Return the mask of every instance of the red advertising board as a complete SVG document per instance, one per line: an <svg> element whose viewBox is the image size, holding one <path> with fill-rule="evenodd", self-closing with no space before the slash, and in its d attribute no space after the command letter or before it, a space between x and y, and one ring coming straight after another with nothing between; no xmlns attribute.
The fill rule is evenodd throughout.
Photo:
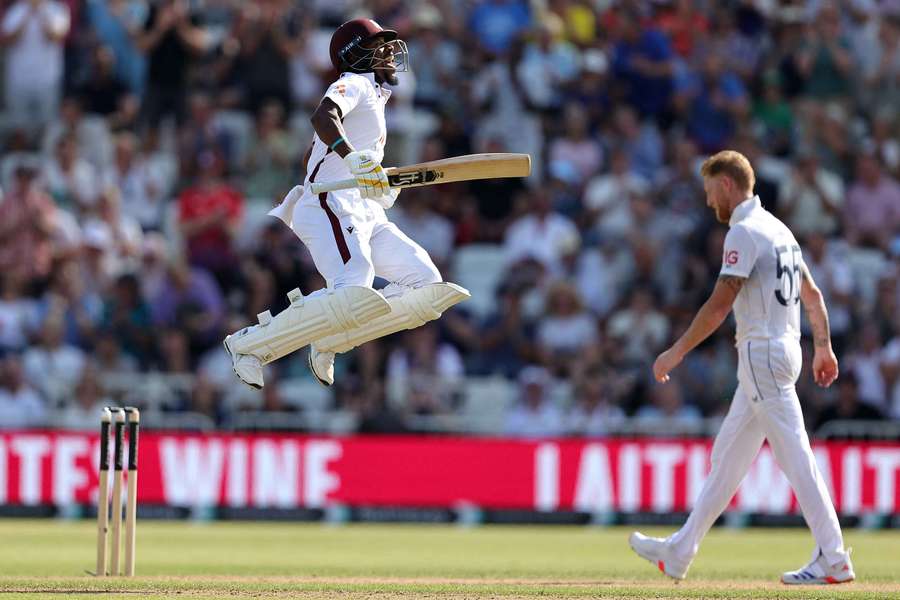
<svg viewBox="0 0 900 600"><path fill-rule="evenodd" d="M587 512L667 512L688 510L708 473L710 440L594 440L576 439L525 441L502 439L428 437L322 437L298 435L256 435L234 434L193 435L146 432L140 437L139 498L141 503L188 507L200 506L318 508L336 504L403 507L454 507L464 503L493 509L560 510ZM0 433L0 504L62 506L97 502L98 437L92 434L34 431ZM900 514L900 443L819 443L814 445L815 456L840 513L851 515L869 513ZM795 498L767 446L763 448L734 498L731 508L747 512L785 514L798 511Z"/></svg>

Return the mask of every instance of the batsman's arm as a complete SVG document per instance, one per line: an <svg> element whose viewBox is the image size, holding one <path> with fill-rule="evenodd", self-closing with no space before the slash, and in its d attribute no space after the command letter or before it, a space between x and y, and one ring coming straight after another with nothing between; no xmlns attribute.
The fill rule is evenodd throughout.
<svg viewBox="0 0 900 600"><path fill-rule="evenodd" d="M341 120L343 115L339 106L327 97L322 100L310 119L313 128L320 140L335 152L342 158L355 150L348 141ZM338 144L334 145L338 140L342 140Z"/></svg>
<svg viewBox="0 0 900 600"><path fill-rule="evenodd" d="M668 380L668 373L683 360L687 354L717 330L730 312L733 304L744 283L744 278L731 275L720 275L712 293L708 299L699 310L688 328L673 345L659 356L653 366L654 376L658 381L663 382Z"/></svg>
<svg viewBox="0 0 900 600"><path fill-rule="evenodd" d="M800 297L808 316L813 333L814 348L813 369L814 380L821 386L826 387L830 386L837 378L839 371L837 359L832 349L829 318L822 293L815 283L806 265L804 263L801 267L801 282Z"/></svg>

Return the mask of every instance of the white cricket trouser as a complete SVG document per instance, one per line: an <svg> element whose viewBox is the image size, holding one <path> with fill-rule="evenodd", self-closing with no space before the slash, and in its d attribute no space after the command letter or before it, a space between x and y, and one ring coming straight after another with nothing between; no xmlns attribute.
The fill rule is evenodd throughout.
<svg viewBox="0 0 900 600"><path fill-rule="evenodd" d="M317 269L326 281L329 288L338 288L349 285L372 286L375 275L403 287L417 287L442 281L440 273L425 250L388 220L380 207L362 207L355 213L336 213L326 200L322 193L317 201L306 195L294 208L292 229L309 250Z"/></svg>
<svg viewBox="0 0 900 600"><path fill-rule="evenodd" d="M775 458L793 489L804 517L819 547L831 565L843 560L844 550L841 529L827 488L812 453L795 387L802 361L799 343L793 339L743 341L739 346L738 388L713 446L711 458L712 467L685 525L668 539L677 557L689 560L697 553L701 540L729 503L765 440L769 442Z"/></svg>

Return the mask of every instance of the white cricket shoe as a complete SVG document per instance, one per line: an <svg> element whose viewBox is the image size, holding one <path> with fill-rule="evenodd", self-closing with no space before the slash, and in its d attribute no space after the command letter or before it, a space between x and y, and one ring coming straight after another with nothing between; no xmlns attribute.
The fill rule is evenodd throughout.
<svg viewBox="0 0 900 600"><path fill-rule="evenodd" d="M309 367L316 380L322 385L328 387L334 383L334 370L335 352L321 352L316 349L315 345L310 345L308 360Z"/></svg>
<svg viewBox="0 0 900 600"><path fill-rule="evenodd" d="M784 572L781 579L784 584L797 585L836 584L849 582L855 580L855 574L850 557L851 549L847 549L844 558L835 565L829 565L821 551L817 548L813 558L807 565L795 571Z"/></svg>
<svg viewBox="0 0 900 600"><path fill-rule="evenodd" d="M262 364L258 358L254 356L245 354L236 354L231 350L229 342L232 336L230 335L224 339L223 345L230 356L232 360L233 369L238 378L247 385L255 389L262 389L264 384Z"/></svg>
<svg viewBox="0 0 900 600"><path fill-rule="evenodd" d="M665 539L646 536L638 532L633 532L629 539L630 546L638 555L652 563L664 574L676 580L683 580L688 572L691 562L682 560L675 557L673 552Z"/></svg>

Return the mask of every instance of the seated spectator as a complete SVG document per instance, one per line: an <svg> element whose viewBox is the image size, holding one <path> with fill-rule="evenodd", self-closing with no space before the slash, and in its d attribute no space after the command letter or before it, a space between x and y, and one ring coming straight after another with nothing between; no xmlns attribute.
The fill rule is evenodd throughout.
<svg viewBox="0 0 900 600"><path fill-rule="evenodd" d="M22 364L20 358L14 354L10 354L0 359L0 429L18 429L30 427L38 427L44 425L47 417L47 411L43 400L34 388L29 385L23 375Z"/></svg>
<svg viewBox="0 0 900 600"><path fill-rule="evenodd" d="M192 348L199 352L221 342L221 328L225 313L225 301L220 288L213 277L207 271L176 261L169 264L166 280L150 303L154 322L157 326L174 329L187 334Z"/></svg>
<svg viewBox="0 0 900 600"><path fill-rule="evenodd" d="M454 398L464 374L462 359L459 353L452 345L439 341L438 335L439 331L438 325L433 322L406 332L403 336L403 343L397 346L388 356L386 368L386 382L389 395L405 399L404 403L412 410L411 404L417 404L414 414L430 414L449 411L452 407ZM428 402L422 402L427 396Z"/></svg>
<svg viewBox="0 0 900 600"><path fill-rule="evenodd" d="M577 291L571 284L560 282L553 285L547 292L545 300L545 312L537 324L536 339L542 362L556 373L567 374L571 371L573 361L582 356L594 345L598 343L597 324L595 318L583 309L582 303Z"/></svg>
<svg viewBox="0 0 900 600"><path fill-rule="evenodd" d="M888 342L883 351L882 355L881 368L888 393L888 413L891 418L900 419L900 315L895 313L894 337Z"/></svg>
<svg viewBox="0 0 900 600"><path fill-rule="evenodd" d="M138 369L139 364L135 358L123 350L114 332L101 330L96 336L93 351L93 364L98 372L98 377L102 380L108 376L135 373Z"/></svg>
<svg viewBox="0 0 900 600"><path fill-rule="evenodd" d="M635 413L635 417L641 426L662 433L673 434L694 428L700 425L703 417L697 407L685 403L680 383L676 381L670 381L665 384L654 384L650 396L650 403L643 406Z"/></svg>
<svg viewBox="0 0 900 600"><path fill-rule="evenodd" d="M123 202L121 208L123 214L136 220L144 230L158 230L162 228L166 201L168 197L170 183L160 163L140 151L138 137L131 133L121 133L116 137L114 159L111 166L103 173L103 186L105 190L119 190Z"/></svg>
<svg viewBox="0 0 900 600"><path fill-rule="evenodd" d="M607 139L609 146L622 148L629 156L629 168L645 180L649 182L655 182L663 165L664 143L657 126L652 120L640 121L637 113L631 106L624 105L617 107L613 115L613 121L612 136Z"/></svg>
<svg viewBox="0 0 900 600"><path fill-rule="evenodd" d="M625 413L616 403L613 391L607 381L608 375L603 373L601 367L594 367L587 371L576 384L575 391L575 403L567 416L568 425L566 428L568 433L592 437L601 437L616 433L626 421Z"/></svg>
<svg viewBox="0 0 900 600"><path fill-rule="evenodd" d="M25 295L25 281L20 273L14 271L0 273L0 356L10 351L17 352L24 350L29 341L30 336L37 324L38 310L34 300Z"/></svg>
<svg viewBox="0 0 900 600"><path fill-rule="evenodd" d="M858 334L857 347L849 352L844 362L845 366L843 373L852 373L855 377L858 389L858 396L860 401L872 406L882 413L887 413L887 392L885 380L882 371L882 357L884 348L881 333L877 325L871 322L864 324Z"/></svg>
<svg viewBox="0 0 900 600"><path fill-rule="evenodd" d="M402 231L426 250L438 267L442 270L449 267L451 255L454 247L454 233L452 223L446 218L432 210L429 204L429 193L422 188L413 188L403 192L403 201L396 204L391 211L389 218Z"/></svg>
<svg viewBox="0 0 900 600"><path fill-rule="evenodd" d="M549 194L544 189L536 188L529 193L530 204L528 212L510 225L505 236L504 244L508 263L513 264L522 259L532 258L538 261L551 273L561 273L563 257L578 250L580 238L577 228L570 220L552 210Z"/></svg>
<svg viewBox="0 0 900 600"><path fill-rule="evenodd" d="M244 201L240 193L232 187L223 179L224 166L223 157L213 152L205 152L197 157L198 175L194 184L183 191L178 197L178 217L180 230L185 240L188 260L190 264L210 271L226 291L235 284L235 274L238 264L234 239L242 217Z"/></svg>
<svg viewBox="0 0 900 600"><path fill-rule="evenodd" d="M840 420L880 420L884 418L883 414L875 407L860 400L859 393L858 380L852 371L848 373L842 373L836 382L837 392L836 398L819 413L811 429L815 432L828 422Z"/></svg>
<svg viewBox="0 0 900 600"><path fill-rule="evenodd" d="M576 175L572 183L576 185L580 185L594 175L600 168L603 158L601 146L590 134L588 127L587 114L584 108L577 104L570 104L565 107L563 115L564 134L557 138L550 144L549 153L549 160L551 164L564 163L569 166L572 172Z"/></svg>
<svg viewBox="0 0 900 600"><path fill-rule="evenodd" d="M836 232L844 198L844 185L837 175L821 167L813 150L808 148L800 148L796 154L794 171L782 183L778 194L779 200L778 213L785 221L795 236L802 237L814 233L829 235Z"/></svg>
<svg viewBox="0 0 900 600"><path fill-rule="evenodd" d="M37 179L36 165L23 162L15 167L12 187L6 191L0 204L0 240L4 240L0 247L0 272L7 273L14 272L30 284L34 282L42 282L49 276L54 252L53 231L55 226L56 208L53 202L42 189Z"/></svg>
<svg viewBox="0 0 900 600"><path fill-rule="evenodd" d="M79 379L86 360L86 354L78 347L65 343L63 323L58 314L50 317L42 324L38 344L30 347L23 355L22 360L25 375L30 384L40 391L43 397L54 405L64 400L67 394L72 390Z"/></svg>
<svg viewBox="0 0 900 600"><path fill-rule="evenodd" d="M629 199L633 196L647 193L650 187L649 182L633 171L630 160L630 156L624 148L617 148L612 152L609 172L595 177L588 182L584 195L584 202L587 220L601 236L624 236L630 226L629 207L625 199Z"/></svg>
<svg viewBox="0 0 900 600"><path fill-rule="evenodd" d="M506 434L511 436L531 438L552 437L562 434L564 430L563 415L559 409L548 396L551 379L549 374L545 369L535 366L527 366L519 375L520 400L507 415L505 429Z"/></svg>
<svg viewBox="0 0 900 600"><path fill-rule="evenodd" d="M849 190L843 216L846 238L852 244L870 246L887 250L892 239L900 228L900 183L884 174L877 157L871 154L862 154L856 160L856 177Z"/></svg>
<svg viewBox="0 0 900 600"><path fill-rule="evenodd" d="M53 157L45 163L42 176L48 191L60 207L78 214L83 214L96 206L99 193L97 172L91 164L80 156L75 135L68 134L60 137Z"/></svg>
<svg viewBox="0 0 900 600"><path fill-rule="evenodd" d="M534 343L535 327L523 310L523 297L526 291L526 287L506 282L499 287L496 296L496 311L486 318L481 327L479 363L479 371L489 374L498 373L510 378L515 377L527 363L535 360L536 354Z"/></svg>
<svg viewBox="0 0 900 600"><path fill-rule="evenodd" d="M64 97L60 109L52 122L45 128L41 146L43 156L52 156L60 138L69 135L73 135L77 142L78 155L88 161L96 169L104 169L109 163L112 156L112 143L108 126L104 118L96 115L85 115L82 99L74 94Z"/></svg>
<svg viewBox="0 0 900 600"><path fill-rule="evenodd" d="M102 319L103 303L99 290L89 287L80 262L76 256L61 260L55 267L48 286L38 302L38 318L41 323L50 318L58 317L63 321L65 343L84 349L89 348Z"/></svg>
<svg viewBox="0 0 900 600"><path fill-rule="evenodd" d="M104 309L103 329L112 333L117 345L124 349L140 363L147 363L152 354L152 318L150 308L141 297L139 280L135 274L125 273L116 279Z"/></svg>
<svg viewBox="0 0 900 600"><path fill-rule="evenodd" d="M626 289L633 284L635 263L633 254L628 246L610 237L604 237L596 247L586 249L579 254L574 274L576 286L580 295L589 309L601 318L605 318L614 307L618 305Z"/></svg>
<svg viewBox="0 0 900 600"><path fill-rule="evenodd" d="M618 342L622 358L631 364L648 364L663 347L669 336L669 322L666 316L657 310L653 292L643 287L636 287L632 292L627 306L613 314L608 321L607 330L609 337Z"/></svg>
<svg viewBox="0 0 900 600"><path fill-rule="evenodd" d="M107 293L113 284L115 276L115 260L117 254L111 232L104 222L96 220L91 220L85 224L82 236L82 244L80 256L81 276L84 280L86 288L97 292L103 295Z"/></svg>
<svg viewBox="0 0 900 600"><path fill-rule="evenodd" d="M70 29L70 16L66 3L49 0L18 0L7 5L0 26L0 44L5 47L5 76L3 88L5 92L5 106L14 124L29 128L40 128L49 122L57 110L62 89L64 61L63 52L64 40Z"/></svg>
<svg viewBox="0 0 900 600"><path fill-rule="evenodd" d="M414 102L417 106L437 109L446 108L461 100L453 92L452 83L457 74L462 59L459 45L451 38L444 35L443 18L437 8L430 4L423 3L413 11L412 22L413 31L409 41L410 56L416 56L416 85Z"/></svg>
<svg viewBox="0 0 900 600"><path fill-rule="evenodd" d="M299 157L300 149L293 135L285 128L284 117L284 107L276 101L263 104L257 117L255 134L247 153L246 176L243 180L245 194L248 198L265 200L272 204L283 197L295 184L295 164Z"/></svg>
<svg viewBox="0 0 900 600"><path fill-rule="evenodd" d="M205 168L201 163L201 158L212 154L223 161L222 174L229 167L235 166L236 156L236 145L232 135L216 118L218 111L216 103L208 93L198 91L191 94L188 103L189 114L186 123L179 130L179 139L178 156L180 160L180 175L188 181L199 174Z"/></svg>
<svg viewBox="0 0 900 600"><path fill-rule="evenodd" d="M92 362L86 362L74 390L73 400L67 401L53 419L54 424L62 429L91 431L95 429L98 415L105 406L109 406L114 404L113 400L106 394L100 380L100 372Z"/></svg>
<svg viewBox="0 0 900 600"><path fill-rule="evenodd" d="M846 244L836 240L829 240L821 234L814 234L807 237L803 250L803 259L817 285L822 292L828 312L832 341L835 351L841 354L851 334L853 325L852 320L856 287L853 270L847 258ZM803 334L812 333L807 322L803 322Z"/></svg>

